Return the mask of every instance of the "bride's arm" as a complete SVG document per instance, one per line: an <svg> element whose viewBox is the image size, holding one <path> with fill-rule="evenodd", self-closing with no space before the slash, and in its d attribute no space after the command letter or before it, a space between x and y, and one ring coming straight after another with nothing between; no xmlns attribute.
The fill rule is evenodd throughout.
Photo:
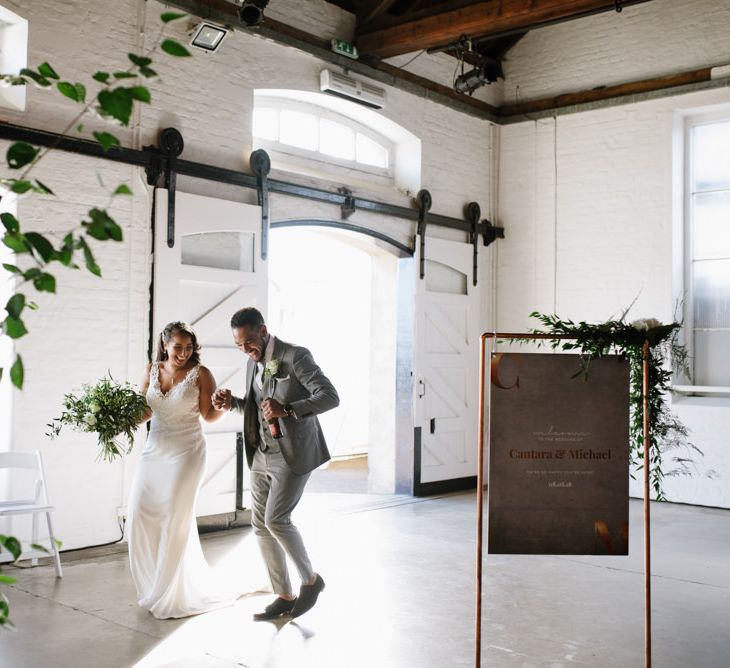
<svg viewBox="0 0 730 668"><path fill-rule="evenodd" d="M149 386L150 378L151 363L148 363L146 367L142 381L140 385L140 394L145 397ZM143 424L151 419L152 415L152 410L148 407L142 415L138 423L139 425Z"/></svg>
<svg viewBox="0 0 730 668"><path fill-rule="evenodd" d="M199 406L200 414L206 422L215 422L225 415L226 411L217 410L212 403L212 396L216 389L216 382L211 372L205 367L201 365L198 372L199 392Z"/></svg>

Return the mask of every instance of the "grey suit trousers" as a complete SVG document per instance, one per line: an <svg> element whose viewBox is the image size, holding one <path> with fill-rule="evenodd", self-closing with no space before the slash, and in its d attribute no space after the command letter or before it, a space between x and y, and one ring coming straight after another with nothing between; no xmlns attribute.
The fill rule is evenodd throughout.
<svg viewBox="0 0 730 668"><path fill-rule="evenodd" d="M253 499L252 522L259 546L266 565L274 592L278 595L289 594L293 592L287 569L286 558L287 554L296 567L300 578L304 583L311 580L314 573L301 536L297 528L291 521L291 514L301 497L310 474L298 475L294 473L284 460L283 456L280 452L262 451L258 448L255 453L251 473L251 490Z"/></svg>

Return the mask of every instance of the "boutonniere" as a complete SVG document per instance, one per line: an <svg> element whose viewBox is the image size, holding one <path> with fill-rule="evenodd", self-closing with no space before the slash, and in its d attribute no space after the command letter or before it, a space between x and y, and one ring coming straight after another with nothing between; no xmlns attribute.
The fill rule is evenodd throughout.
<svg viewBox="0 0 730 668"><path fill-rule="evenodd" d="M279 371L280 361L276 359L273 359L266 363L263 373L264 377L268 377L275 378Z"/></svg>

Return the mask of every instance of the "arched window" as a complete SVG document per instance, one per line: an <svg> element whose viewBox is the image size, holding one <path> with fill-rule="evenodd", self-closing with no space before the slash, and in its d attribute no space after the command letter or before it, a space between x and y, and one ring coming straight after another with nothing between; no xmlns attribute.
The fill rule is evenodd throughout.
<svg viewBox="0 0 730 668"><path fill-rule="evenodd" d="M415 194L420 187L420 141L406 130L375 112L348 101L322 94L288 90L256 90L253 117L253 136L254 148L264 148L271 156L274 167L317 177L333 179L346 184L396 188Z"/></svg>

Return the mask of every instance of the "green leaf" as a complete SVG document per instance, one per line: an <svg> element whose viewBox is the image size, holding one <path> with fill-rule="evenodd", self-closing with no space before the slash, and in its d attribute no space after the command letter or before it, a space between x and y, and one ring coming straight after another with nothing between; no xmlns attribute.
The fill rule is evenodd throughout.
<svg viewBox="0 0 730 668"><path fill-rule="evenodd" d="M2 323L4 333L12 339L17 339L27 334L27 330L22 320L18 318L8 315Z"/></svg>
<svg viewBox="0 0 730 668"><path fill-rule="evenodd" d="M86 88L83 84L79 83L74 84L77 92L78 100L81 102L85 102L86 94Z"/></svg>
<svg viewBox="0 0 730 668"><path fill-rule="evenodd" d="M24 272L23 276L26 281L29 281L40 275L41 271L38 267L33 267ZM31 308L31 304L26 304L27 308Z"/></svg>
<svg viewBox="0 0 730 668"><path fill-rule="evenodd" d="M49 79L53 79L57 80L61 78L59 76L48 62L44 62L38 67L38 71L40 75Z"/></svg>
<svg viewBox="0 0 730 668"><path fill-rule="evenodd" d="M188 57L192 55L183 45L176 41L168 38L164 40L161 44L161 49L170 55L176 57Z"/></svg>
<svg viewBox="0 0 730 668"><path fill-rule="evenodd" d="M12 184L10 190L17 194L23 194L34 188L33 187L33 183L30 181L17 179L13 179Z"/></svg>
<svg viewBox="0 0 730 668"><path fill-rule="evenodd" d="M27 68L22 68L19 73L21 76L26 77L33 81L36 84L41 87L49 87L53 84L45 77L38 73L32 70Z"/></svg>
<svg viewBox="0 0 730 668"><path fill-rule="evenodd" d="M125 71L119 71L113 73L114 78L118 80L132 78L136 78L138 74L134 73Z"/></svg>
<svg viewBox="0 0 730 668"><path fill-rule="evenodd" d="M50 554L50 551L44 546L40 544L35 543L31 543L31 546L30 544L31 549L41 551L47 554Z"/></svg>
<svg viewBox="0 0 730 668"><path fill-rule="evenodd" d="M166 12L160 15L160 20L166 23L188 16L184 13L170 12Z"/></svg>
<svg viewBox="0 0 730 668"><path fill-rule="evenodd" d="M0 548L4 548L14 556L16 561L20 555L22 550L21 545L19 540L13 536L0 535Z"/></svg>
<svg viewBox="0 0 730 668"><path fill-rule="evenodd" d="M24 372L22 360L21 356L17 355L14 363L11 368L10 375L12 384L16 386L18 389L22 389L23 385L24 377Z"/></svg>
<svg viewBox="0 0 730 668"><path fill-rule="evenodd" d="M13 169L18 169L30 163L35 159L39 152L39 150L26 142L20 141L13 143L9 148L6 155L7 165Z"/></svg>
<svg viewBox="0 0 730 668"><path fill-rule="evenodd" d="M152 78L157 76L157 72L151 68L147 67L143 67L141 68L140 69L140 74L147 78Z"/></svg>
<svg viewBox="0 0 730 668"><path fill-rule="evenodd" d="M135 65L141 68L149 65L153 62L150 58L142 56L137 55L132 53L128 53L128 57L131 62Z"/></svg>
<svg viewBox="0 0 730 668"><path fill-rule="evenodd" d="M120 121L122 125L127 126L131 116L133 105L133 99L128 89L124 88L118 88L111 90L103 90L98 93L97 97L102 115L111 117Z"/></svg>
<svg viewBox="0 0 730 668"><path fill-rule="evenodd" d="M77 132L81 133L84 129L84 125L83 123L79 123L76 127Z"/></svg>
<svg viewBox="0 0 730 668"><path fill-rule="evenodd" d="M104 151L108 151L111 147L120 145L120 142L118 138L110 133L106 132L99 132L95 131L93 134L94 138L100 143Z"/></svg>
<svg viewBox="0 0 730 668"><path fill-rule="evenodd" d="M16 579L10 576L8 576L0 574L0 583L7 584L12 584L16 582Z"/></svg>
<svg viewBox="0 0 730 668"><path fill-rule="evenodd" d="M134 99L146 103L151 103L151 96L150 92L146 87L142 86L137 86L129 88L130 93Z"/></svg>
<svg viewBox="0 0 730 668"><path fill-rule="evenodd" d="M26 305L26 298L21 292L10 297L5 308L9 315L18 319Z"/></svg>
<svg viewBox="0 0 730 668"><path fill-rule="evenodd" d="M7 264L3 263L3 268L12 273L22 273L22 270L18 267L14 265L10 264Z"/></svg>
<svg viewBox="0 0 730 668"><path fill-rule="evenodd" d="M24 235L26 239L46 263L53 259L55 251L53 246L43 235L33 232L29 232Z"/></svg>
<svg viewBox="0 0 730 668"><path fill-rule="evenodd" d="M55 195L55 194L51 189L38 179L36 179L35 182L37 187L37 191L42 193L43 194Z"/></svg>
<svg viewBox="0 0 730 668"><path fill-rule="evenodd" d="M93 274L97 276L101 276L101 270L99 266L95 262L93 254L85 239L81 237L78 243L84 254L86 266L89 271Z"/></svg>
<svg viewBox="0 0 730 668"><path fill-rule="evenodd" d="M31 246L26 241L24 235L17 232L7 232L3 237L2 242L9 248L17 253L28 253L32 251Z"/></svg>
<svg viewBox="0 0 730 668"><path fill-rule="evenodd" d="M120 184L116 189L113 194L114 195L132 195L133 193L131 189L125 184Z"/></svg>
<svg viewBox="0 0 730 668"><path fill-rule="evenodd" d="M97 81L101 83L106 84L110 78L110 74L107 72L99 71L94 74L92 78Z"/></svg>
<svg viewBox="0 0 730 668"><path fill-rule="evenodd" d="M52 293L56 293L56 280L54 276L50 274L46 273L41 273L38 277L33 280L34 286L39 291Z"/></svg>
<svg viewBox="0 0 730 668"><path fill-rule="evenodd" d="M0 214L0 219L5 227L9 232L17 232L19 229L19 222L15 216L7 212Z"/></svg>
<svg viewBox="0 0 730 668"><path fill-rule="evenodd" d="M62 81L57 84L57 89L65 96L71 99L76 102L80 102L82 100L79 98L78 91L76 85L66 81Z"/></svg>

